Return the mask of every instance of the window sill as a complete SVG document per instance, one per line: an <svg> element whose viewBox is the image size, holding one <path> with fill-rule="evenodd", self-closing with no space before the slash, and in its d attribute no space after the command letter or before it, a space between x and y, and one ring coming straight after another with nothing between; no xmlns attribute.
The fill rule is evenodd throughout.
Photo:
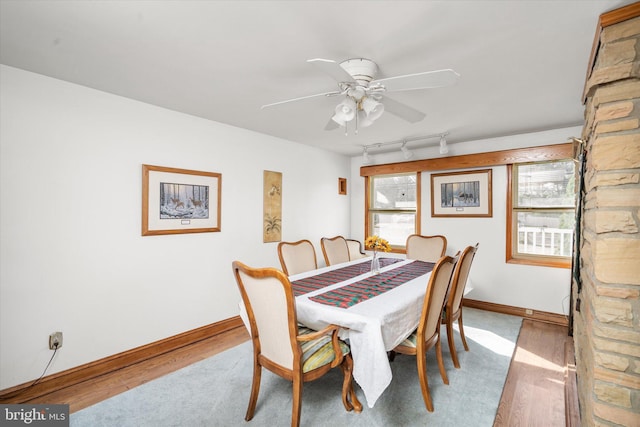
<svg viewBox="0 0 640 427"><path fill-rule="evenodd" d="M571 269L571 260L557 259L558 260L550 259L522 258L511 258L506 260L506 263L510 264L514 264L527 265L549 267Z"/></svg>

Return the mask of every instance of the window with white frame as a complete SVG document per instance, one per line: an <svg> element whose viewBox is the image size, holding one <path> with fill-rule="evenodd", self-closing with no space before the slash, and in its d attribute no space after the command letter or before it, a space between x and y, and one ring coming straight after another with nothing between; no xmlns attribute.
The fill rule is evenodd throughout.
<svg viewBox="0 0 640 427"><path fill-rule="evenodd" d="M398 174L370 176L367 181L367 196L366 230L367 236L376 235L388 240L393 249L400 250L404 249L407 237L412 234L419 232L420 172Z"/></svg>
<svg viewBox="0 0 640 427"><path fill-rule="evenodd" d="M509 236L507 261L511 262L562 267L569 267L573 248L573 233L575 226L575 173L573 159L554 161L517 164L510 166L511 185L510 206L507 223L509 228L507 235Z"/></svg>

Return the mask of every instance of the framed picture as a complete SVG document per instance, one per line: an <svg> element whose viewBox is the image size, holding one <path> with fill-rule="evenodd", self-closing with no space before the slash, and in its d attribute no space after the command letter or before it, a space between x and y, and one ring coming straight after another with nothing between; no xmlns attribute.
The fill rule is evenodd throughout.
<svg viewBox="0 0 640 427"><path fill-rule="evenodd" d="M436 174L431 174L431 217L492 217L492 169Z"/></svg>
<svg viewBox="0 0 640 427"><path fill-rule="evenodd" d="M142 190L142 236L189 233L216 232L221 230L220 222L221 204L221 174L216 173L147 165L142 165Z"/></svg>
<svg viewBox="0 0 640 427"><path fill-rule="evenodd" d="M273 171L263 170L263 242L265 243L281 241L282 235L282 173Z"/></svg>

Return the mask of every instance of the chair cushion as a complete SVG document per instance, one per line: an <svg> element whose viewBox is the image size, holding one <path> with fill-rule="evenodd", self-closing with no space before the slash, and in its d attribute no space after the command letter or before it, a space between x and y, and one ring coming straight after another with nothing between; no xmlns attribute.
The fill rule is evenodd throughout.
<svg viewBox="0 0 640 427"><path fill-rule="evenodd" d="M403 340L399 345L399 346L416 348L417 346L417 330L415 330L411 335Z"/></svg>
<svg viewBox="0 0 640 427"><path fill-rule="evenodd" d="M335 353L331 341L331 335L324 335L314 340L313 340L300 343L302 351L303 373L308 372L330 363L335 359ZM306 335L317 331L302 326L298 326L298 335ZM347 355L350 351L349 346L341 340L339 340L340 347L343 354Z"/></svg>

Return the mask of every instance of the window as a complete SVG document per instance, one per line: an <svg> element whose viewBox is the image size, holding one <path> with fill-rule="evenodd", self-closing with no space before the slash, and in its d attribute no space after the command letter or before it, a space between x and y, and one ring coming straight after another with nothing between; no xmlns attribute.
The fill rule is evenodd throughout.
<svg viewBox="0 0 640 427"><path fill-rule="evenodd" d="M377 235L389 241L393 250L403 251L408 236L415 233L419 233L420 179L420 172L399 174L370 176L366 181L367 190L366 220L365 224L367 236Z"/></svg>
<svg viewBox="0 0 640 427"><path fill-rule="evenodd" d="M574 162L570 160L516 164L508 166L510 188L508 198L507 221L507 262L570 268L573 245L573 235L575 220L575 181Z"/></svg>

